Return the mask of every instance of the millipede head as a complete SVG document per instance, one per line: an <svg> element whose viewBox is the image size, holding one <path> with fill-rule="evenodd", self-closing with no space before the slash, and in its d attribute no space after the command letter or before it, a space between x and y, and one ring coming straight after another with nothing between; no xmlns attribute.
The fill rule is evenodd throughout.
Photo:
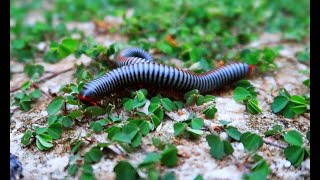
<svg viewBox="0 0 320 180"><path fill-rule="evenodd" d="M96 106L98 101L100 100L94 96L96 95L93 92L88 89L84 87L80 93L79 93L78 97L82 103L88 106Z"/></svg>
<svg viewBox="0 0 320 180"><path fill-rule="evenodd" d="M248 75L250 76L253 72L253 71L255 68L255 66L253 65L249 65L249 71Z"/></svg>
<svg viewBox="0 0 320 180"><path fill-rule="evenodd" d="M96 106L97 105L97 101L90 98L82 95L80 93L79 96L78 96L81 102L82 103L88 106Z"/></svg>

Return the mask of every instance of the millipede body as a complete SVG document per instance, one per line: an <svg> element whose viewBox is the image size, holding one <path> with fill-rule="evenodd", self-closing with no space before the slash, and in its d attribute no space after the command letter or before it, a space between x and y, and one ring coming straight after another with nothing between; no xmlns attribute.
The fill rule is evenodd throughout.
<svg viewBox="0 0 320 180"><path fill-rule="evenodd" d="M206 93L211 92L225 85L245 77L250 74L253 67L245 63L235 63L201 74L196 74L192 72L183 70L154 62L151 55L139 48L129 48L119 53L117 57L118 61L117 64L118 68L112 70L100 77L84 85L82 90L79 95L80 100L83 102L96 102L112 93L137 84L141 84L150 85L154 87L175 89L175 90L183 93L194 89L198 89L200 93Z"/></svg>

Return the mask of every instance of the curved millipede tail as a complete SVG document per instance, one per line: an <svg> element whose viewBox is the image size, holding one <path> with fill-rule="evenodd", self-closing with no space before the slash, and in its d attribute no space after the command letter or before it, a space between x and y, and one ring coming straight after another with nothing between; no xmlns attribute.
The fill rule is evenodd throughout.
<svg viewBox="0 0 320 180"><path fill-rule="evenodd" d="M119 68L110 71L104 75L86 84L85 85L79 95L80 100L83 102L95 102L110 94L128 87L138 84L152 85L152 87L167 88L174 89L180 92L186 92L196 88L202 93L208 93L234 81L239 80L249 75L252 71L252 67L245 63L235 63L201 74L195 74L192 72L182 70L169 66L154 62L150 54L138 48L130 48L132 49L127 49L119 53L118 58L119 63L118 64ZM134 57L128 57L130 56L136 56Z"/></svg>

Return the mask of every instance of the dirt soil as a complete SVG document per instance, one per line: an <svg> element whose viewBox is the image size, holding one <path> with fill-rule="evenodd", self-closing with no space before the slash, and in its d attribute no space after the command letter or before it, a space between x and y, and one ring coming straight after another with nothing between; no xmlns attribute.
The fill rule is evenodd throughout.
<svg viewBox="0 0 320 180"><path fill-rule="evenodd" d="M295 129L305 135L310 127L310 115L306 113L293 119L288 119L272 113L270 108L274 98L278 94L277 90L282 87L286 88L290 94L304 94L310 92L301 82L309 77L298 71L310 69L309 64L303 64L297 61L295 53L304 49L305 44L289 43L281 43L278 35L262 34L258 40L246 46L259 48L282 45L284 49L280 50L280 57L275 60L279 69L271 73L254 75L248 79L256 88L258 92L258 99L263 112L258 115L252 115L246 111L245 105L235 102L232 97L233 93L233 87L218 93L213 93L216 97L216 106L218 111L214 120L204 120L206 124L212 132L214 127L219 124L218 120L227 120L232 121L231 125L237 127L241 132L250 131L261 135L275 124L279 124L286 130ZM128 155L121 152L113 158L104 158L98 163L93 165L96 179L115 179L113 168L117 162L126 158L134 165L140 163L148 152L156 150L151 141L153 137L160 137L171 142L177 146L179 155L178 167L172 168L163 168L163 173L173 171L178 179L193 179L199 174L203 175L204 179L240 179L244 173L248 173L247 168L240 168L236 166L246 158L245 150L242 144L237 142L232 143L234 150L233 156L228 156L219 162L210 156L208 144L204 137L211 132L207 132L198 140L190 140L174 137L173 123L182 119L192 112L200 113L202 106L193 110L189 107L182 110L184 115L180 115L176 112L167 113L164 120L155 132L150 133L143 139L141 149ZM67 166L70 155L70 138L75 139L80 133L83 137L90 131L89 123L82 126L76 126L70 130L63 132L62 137L55 144L54 148L47 152L40 151L33 145L25 148L20 142L25 131L35 125L42 127L47 125L47 116L46 108L52 99L44 95L32 105L32 109L27 112L22 112L15 106L11 107L13 112L10 130L10 152L18 156L23 165L24 179L70 179L65 168ZM306 159L299 168L295 168L286 160L282 149L274 145L264 144L257 153L265 158L270 166L272 172L268 179L310 179L310 158ZM45 92L57 92L62 85L76 81L72 76L75 71L74 64L81 62L88 65L92 59L83 55L78 59L71 55L56 64L46 64L40 58L36 61L45 66L45 71L59 72L71 68L71 70L58 75L38 85ZM85 23L68 23L68 28L78 27L89 35L93 35L98 43L107 46L114 42L127 42L127 38L116 35L103 35L95 34L93 22ZM10 62L13 74L10 84L11 89L18 87L28 79L24 74L19 72L23 71L23 65L15 62ZM90 138L102 142L106 142L106 134L95 134ZM285 142L272 139L266 139L274 143L286 146ZM106 18L106 20L121 23L120 19ZM175 64L182 64L180 60L174 59ZM228 137L225 133L219 133L222 138ZM47 72L42 77L50 76L51 72ZM140 172L142 177L147 176Z"/></svg>

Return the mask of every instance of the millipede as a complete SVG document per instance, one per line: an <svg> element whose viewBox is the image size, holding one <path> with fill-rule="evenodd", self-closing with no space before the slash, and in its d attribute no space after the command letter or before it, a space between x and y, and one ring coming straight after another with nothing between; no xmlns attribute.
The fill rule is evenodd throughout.
<svg viewBox="0 0 320 180"><path fill-rule="evenodd" d="M128 48L122 51L118 54L116 63L118 67L95 79L85 84L79 95L80 102L87 104L94 105L103 98L113 93L118 92L128 87L138 85L149 86L157 88L173 89L181 94L194 89L198 89L200 93L205 94L221 88L221 87L237 80L239 80L251 74L253 66L242 62L230 64L205 73L199 74L154 62L153 57L148 53L142 49L133 47L135 48Z"/></svg>

